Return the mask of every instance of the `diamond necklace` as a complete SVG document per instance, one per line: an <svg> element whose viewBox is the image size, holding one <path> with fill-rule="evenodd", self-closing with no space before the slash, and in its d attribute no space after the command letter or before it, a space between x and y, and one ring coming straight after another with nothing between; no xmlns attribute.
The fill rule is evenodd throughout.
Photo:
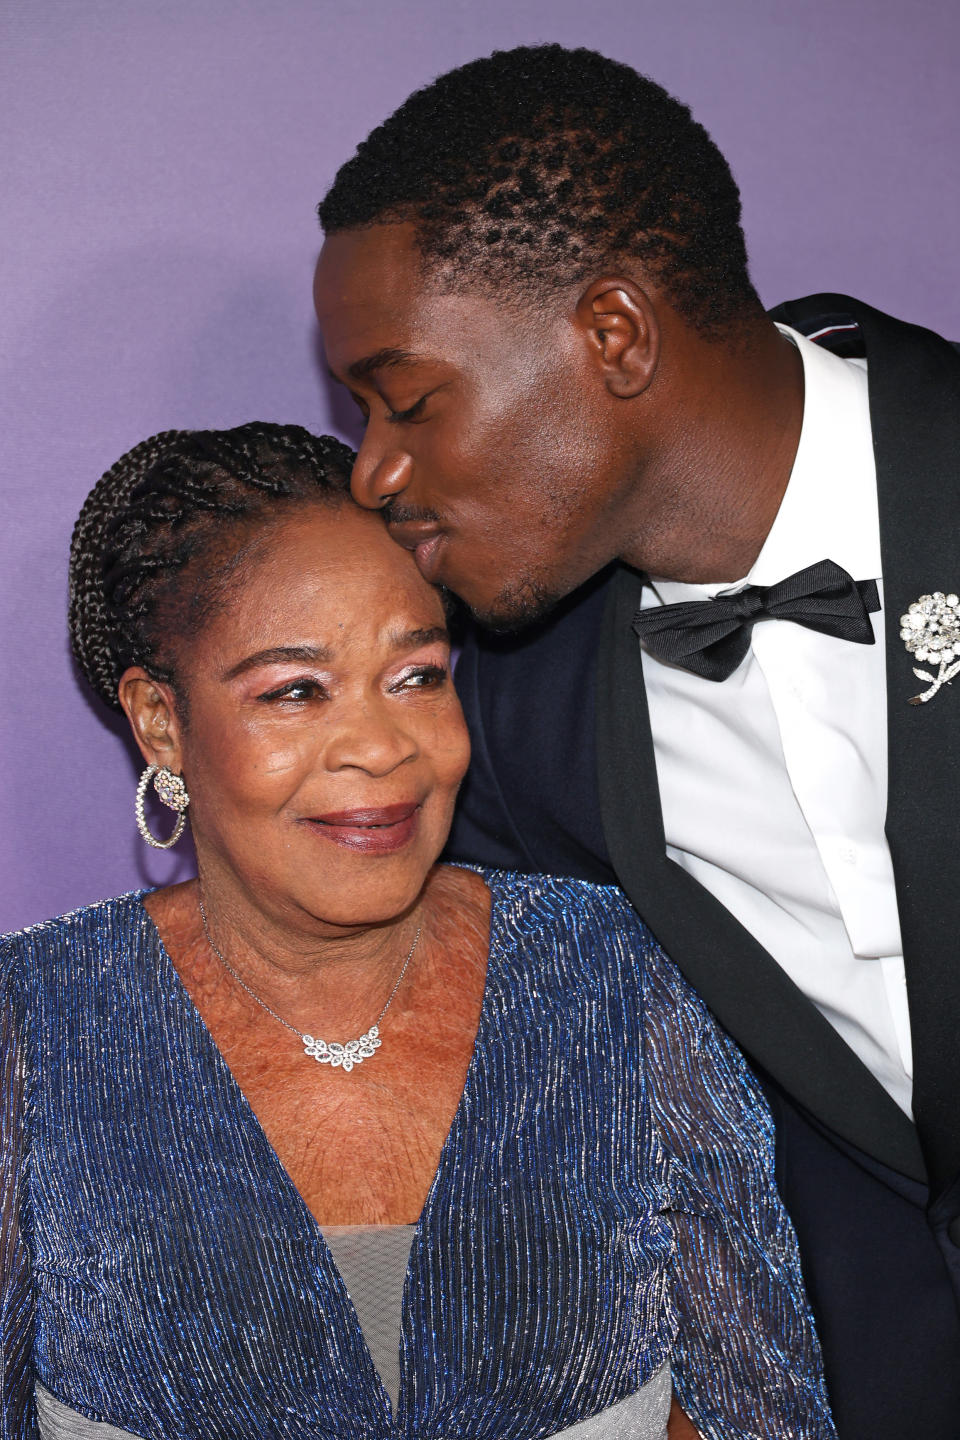
<svg viewBox="0 0 960 1440"><path fill-rule="evenodd" d="M269 1006L236 971L218 948L211 937L202 898L198 896L198 903L203 929L208 945L227 971L258 1005L303 1042L304 1053L319 1063L342 1069L347 1073L367 1059L372 1057L382 1044L379 1033L379 1026L391 1004L404 977L418 945L422 927L418 927L412 944L395 983L374 1024L356 1039L343 1043L329 1042L300 1031Z"/></svg>

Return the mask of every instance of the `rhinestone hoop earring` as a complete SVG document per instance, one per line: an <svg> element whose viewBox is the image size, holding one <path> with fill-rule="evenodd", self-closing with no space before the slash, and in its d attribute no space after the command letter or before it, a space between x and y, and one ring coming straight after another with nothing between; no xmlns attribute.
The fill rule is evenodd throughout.
<svg viewBox="0 0 960 1440"><path fill-rule="evenodd" d="M167 768L152 764L143 771L138 786L135 805L136 822L139 832L146 843L155 848L167 849L176 844L185 829L186 821L185 812L190 800L185 784L181 776L175 774ZM174 830L167 840L159 840L151 832L146 821L144 805L147 787L152 778L157 797L169 808L179 812Z"/></svg>

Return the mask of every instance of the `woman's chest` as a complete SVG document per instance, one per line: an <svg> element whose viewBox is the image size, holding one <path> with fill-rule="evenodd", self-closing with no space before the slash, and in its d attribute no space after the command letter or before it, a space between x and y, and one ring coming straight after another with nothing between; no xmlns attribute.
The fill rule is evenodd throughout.
<svg viewBox="0 0 960 1440"><path fill-rule="evenodd" d="M36 1357L39 1379L86 1413L112 1414L135 1434L180 1436L183 1414L204 1413L209 1440L257 1431L290 1436L470 1435L472 1440L548 1435L636 1391L668 1355L673 1334L668 1279L672 1239L651 1157L638 1029L626 1010L538 994L520 1000L498 971L493 977L461 1094L436 1095L436 1073L424 1063L391 1102L399 1108L387 1127L357 1101L363 1091L310 1089L321 1067L293 1047L288 1071L252 1044L238 1047L253 1059L242 1085L197 1015L175 998L90 1009L77 1028L48 1031L38 1079L31 1137L31 1248L37 1295ZM378 1195L391 1172L397 1177L418 1174L423 1194L403 1299L400 1409L391 1420L347 1293L313 1215L337 1193ZM319 1078L385 1086L381 1051L351 1074ZM262 1073L286 1077L268 1088L264 1124L252 1103ZM407 1154L398 1155L388 1136L406 1134Z"/></svg>
<svg viewBox="0 0 960 1440"><path fill-rule="evenodd" d="M219 1053L270 1147L316 1222L322 1225L409 1224L421 1213L461 1098L474 1044L478 1016L463 1006L438 1012L429 1027L422 1024L419 1009L400 1010L384 1028L379 1047L349 1068L317 1061L317 1049L276 1024L269 1015L218 1011L214 1005L200 1011Z"/></svg>
<svg viewBox="0 0 960 1440"><path fill-rule="evenodd" d="M179 1436L178 1416L204 1413L211 1440L236 1436L255 1396L257 1433L295 1436L460 1435L489 1440L553 1433L634 1393L669 1355L672 1339L668 1280L671 1240L655 1188L591 1160L588 1137L561 1116L565 1134L550 1124L551 1094L516 1095L508 1113L494 1114L472 1093L458 1114L413 1240L401 1317L400 1411L391 1420L342 1278L318 1229L258 1128L225 1111L203 1117L191 1113L189 1096L176 1116L159 1101L141 1124L101 1125L97 1146L79 1153L64 1130L40 1129L33 1201L38 1373L42 1382L83 1411L111 1415L136 1434Z"/></svg>

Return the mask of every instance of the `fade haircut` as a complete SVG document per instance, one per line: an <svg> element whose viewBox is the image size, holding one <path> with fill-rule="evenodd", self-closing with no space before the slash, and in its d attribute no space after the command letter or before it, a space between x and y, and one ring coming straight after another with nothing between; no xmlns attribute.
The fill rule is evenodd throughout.
<svg viewBox="0 0 960 1440"><path fill-rule="evenodd" d="M414 94L358 147L356 154L343 165L317 211L326 234L381 223L412 222L428 273L449 289L479 286L535 299L547 288L566 287L637 260L662 288L678 312L706 335L723 334L761 313L760 302L749 279L738 189L725 159L689 109L648 78L593 51L550 45L503 50L450 71Z"/></svg>

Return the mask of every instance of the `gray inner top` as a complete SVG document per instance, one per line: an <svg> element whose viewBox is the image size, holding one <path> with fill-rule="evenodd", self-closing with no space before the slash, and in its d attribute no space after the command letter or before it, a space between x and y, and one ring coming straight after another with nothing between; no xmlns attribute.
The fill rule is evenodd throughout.
<svg viewBox="0 0 960 1440"><path fill-rule="evenodd" d="M415 1226L325 1226L322 1232L353 1304L369 1353L395 1410L400 1384L401 1307L406 1273ZM672 1386L669 1364L665 1364L638 1393L561 1433L570 1440L665 1440ZM130 1440L130 1433L106 1423L91 1421L60 1402L38 1383L36 1392L40 1440Z"/></svg>
<svg viewBox="0 0 960 1440"><path fill-rule="evenodd" d="M400 1384L401 1306L405 1279L415 1227L409 1225L324 1226L323 1234L353 1304L371 1357L395 1411L397 1406Z"/></svg>

